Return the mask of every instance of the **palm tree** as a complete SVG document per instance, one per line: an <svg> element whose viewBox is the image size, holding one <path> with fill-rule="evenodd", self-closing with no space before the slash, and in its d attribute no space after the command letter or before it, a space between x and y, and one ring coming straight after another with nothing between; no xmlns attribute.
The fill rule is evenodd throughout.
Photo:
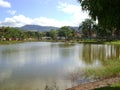
<svg viewBox="0 0 120 90"><path fill-rule="evenodd" d="M84 37L87 37L91 39L93 27L95 23L94 21L90 19L86 19L86 20L82 22L82 23L79 27L79 29L82 29L82 34L83 32Z"/></svg>

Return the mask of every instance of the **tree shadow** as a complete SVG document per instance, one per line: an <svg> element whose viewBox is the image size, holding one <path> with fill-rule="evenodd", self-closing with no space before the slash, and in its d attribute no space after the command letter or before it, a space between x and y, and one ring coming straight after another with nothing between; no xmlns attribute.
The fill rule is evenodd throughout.
<svg viewBox="0 0 120 90"><path fill-rule="evenodd" d="M92 90L120 90L120 87L112 87L108 86L106 87L98 88Z"/></svg>

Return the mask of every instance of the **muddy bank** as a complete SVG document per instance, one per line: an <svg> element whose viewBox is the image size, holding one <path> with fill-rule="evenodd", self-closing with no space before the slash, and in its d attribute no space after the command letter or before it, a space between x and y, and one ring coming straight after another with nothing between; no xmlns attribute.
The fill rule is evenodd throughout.
<svg viewBox="0 0 120 90"><path fill-rule="evenodd" d="M120 77L115 77L113 78L105 79L93 82L82 84L79 85L71 88L65 89L68 90L91 90L97 88L108 86L116 83L120 82Z"/></svg>

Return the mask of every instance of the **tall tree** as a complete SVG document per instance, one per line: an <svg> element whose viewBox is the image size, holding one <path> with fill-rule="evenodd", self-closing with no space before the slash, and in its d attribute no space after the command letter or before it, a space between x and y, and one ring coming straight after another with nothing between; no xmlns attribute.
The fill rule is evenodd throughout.
<svg viewBox="0 0 120 90"><path fill-rule="evenodd" d="M50 32L50 36L52 39L56 39L57 37L57 31L53 29L51 29Z"/></svg>
<svg viewBox="0 0 120 90"><path fill-rule="evenodd" d="M86 19L86 20L82 22L82 24L78 27L82 29L82 32L85 38L86 37L91 38L93 30L93 27L95 23L94 21L90 19Z"/></svg>
<svg viewBox="0 0 120 90"><path fill-rule="evenodd" d="M115 30L116 35L119 36L120 34L120 0L77 0L79 1L81 5L83 10L88 11L90 16L95 20L98 20L98 24L103 27L106 28L111 29L111 31L113 27Z"/></svg>

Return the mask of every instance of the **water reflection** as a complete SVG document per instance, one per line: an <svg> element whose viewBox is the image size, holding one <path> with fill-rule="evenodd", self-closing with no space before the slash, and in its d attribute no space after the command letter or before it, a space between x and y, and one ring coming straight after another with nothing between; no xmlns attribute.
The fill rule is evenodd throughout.
<svg viewBox="0 0 120 90"><path fill-rule="evenodd" d="M54 43L36 42L34 43L30 42L32 43L28 43L9 45L1 45L0 48L0 89L7 90L34 90L38 89L42 90L47 86L45 85L51 86L55 81L57 86L58 86L60 90L63 90L69 87L74 83L71 82L76 82L77 78L81 78L81 72L77 73L76 74L77 69L80 69L91 66L96 66L94 67L100 66L103 64L104 60L115 59L120 59L120 46L112 45L104 45L82 44L66 45L63 43ZM77 83L73 84L76 85Z"/></svg>
<svg viewBox="0 0 120 90"><path fill-rule="evenodd" d="M99 60L100 62L104 62L106 60L112 60L110 59L114 60L118 59L116 60L120 59L120 46L116 45L98 45L88 44L84 44L83 47L82 56L82 60L87 64L91 64Z"/></svg>

